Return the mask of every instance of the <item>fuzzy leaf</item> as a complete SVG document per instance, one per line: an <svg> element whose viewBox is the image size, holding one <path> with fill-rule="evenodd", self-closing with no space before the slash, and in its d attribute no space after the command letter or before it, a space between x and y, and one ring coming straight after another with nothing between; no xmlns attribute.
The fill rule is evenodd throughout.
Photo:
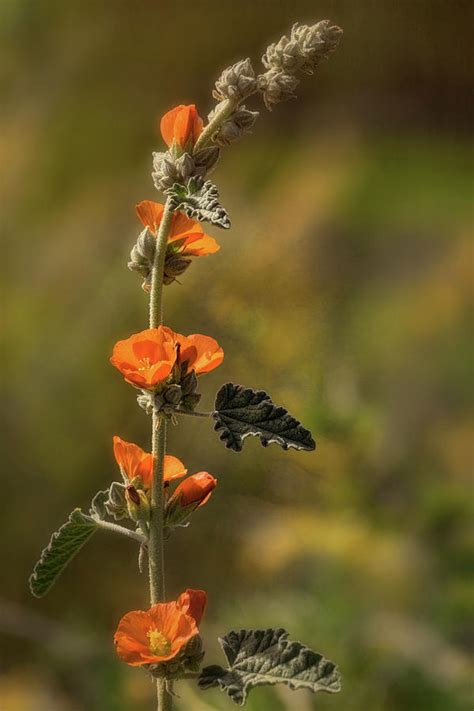
<svg viewBox="0 0 474 711"><path fill-rule="evenodd" d="M310 432L301 423L291 416L285 408L275 406L267 393L262 390L255 390L231 383L226 383L217 393L213 415L216 422L214 429L218 431L222 430L220 437L227 447L237 452L242 451L243 441L247 436L258 436L264 446L274 442L278 444L284 449L294 448L300 450L314 450L316 445Z"/></svg>
<svg viewBox="0 0 474 711"><path fill-rule="evenodd" d="M204 690L216 686L227 693L237 705L243 706L250 690L255 686L283 683L293 690L305 688L314 692L325 691L334 693L340 691L340 676L336 665L310 649L301 643L288 640L288 633L282 628L278 629L232 631L219 640L229 665L228 669L215 665L204 667L199 678L199 687Z"/></svg>
<svg viewBox="0 0 474 711"><path fill-rule="evenodd" d="M172 187L165 191L171 201L172 208L182 211L189 217L197 220L201 222L208 222L219 227L226 229L230 228L230 221L227 213L225 209L220 203L218 199L219 195L217 188L212 182L208 180L204 182L200 179L195 178L191 178L186 186L175 183Z"/></svg>
<svg viewBox="0 0 474 711"><path fill-rule="evenodd" d="M97 528L97 524L89 517L84 515L78 507L70 515L68 521L64 524L53 534L47 547L43 550L39 559L29 580L31 593L37 597L43 597L50 589L67 565L89 539Z"/></svg>

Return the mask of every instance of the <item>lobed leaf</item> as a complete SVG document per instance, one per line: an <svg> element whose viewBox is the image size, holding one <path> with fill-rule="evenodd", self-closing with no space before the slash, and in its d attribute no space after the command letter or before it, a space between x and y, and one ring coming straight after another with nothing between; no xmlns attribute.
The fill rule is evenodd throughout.
<svg viewBox="0 0 474 711"><path fill-rule="evenodd" d="M257 686L283 683L293 690L305 688L313 692L324 691L333 693L339 692L341 688L339 672L335 664L310 649L301 643L288 640L288 633L283 629L277 629L232 631L219 640L229 665L227 669L217 665L208 666L203 669L198 680L200 688L204 690L216 686L227 693L237 705L243 706L251 689Z"/></svg>
<svg viewBox="0 0 474 711"><path fill-rule="evenodd" d="M298 450L314 450L316 445L310 432L284 408L275 406L268 394L262 390L255 390L231 383L227 383L217 392L213 416L216 422L214 429L221 432L220 437L227 447L237 452L242 450L244 439L249 436L258 436L265 447L274 441L284 449L294 448Z"/></svg>
<svg viewBox="0 0 474 711"><path fill-rule="evenodd" d="M34 596L42 598L50 589L67 565L94 533L98 526L89 516L84 515L80 509L76 508L70 515L68 521L59 528L52 536L48 545L42 552L40 558L35 567L29 581L31 591Z"/></svg>

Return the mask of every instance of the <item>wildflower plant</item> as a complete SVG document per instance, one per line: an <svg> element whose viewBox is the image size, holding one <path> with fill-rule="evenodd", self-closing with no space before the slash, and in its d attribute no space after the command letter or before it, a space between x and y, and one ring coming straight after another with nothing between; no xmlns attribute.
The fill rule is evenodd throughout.
<svg viewBox="0 0 474 711"><path fill-rule="evenodd" d="M269 111L279 102L292 98L302 74L310 74L335 50L343 31L326 20L311 26L295 24L289 34L267 48L262 60L264 71L256 75L250 59L239 61L222 72L212 93L217 102L205 123L194 105L179 105L164 115L159 126L167 149L153 154L152 177L155 187L165 195L164 204L144 199L135 209L143 228L131 252L128 268L141 274L149 302L149 327L115 343L110 361L137 394L137 403L151 419L151 453L114 435L113 448L120 477L94 496L88 513L76 508L43 551L30 579L31 592L38 597L45 595L72 558L97 530L104 529L132 539L138 544L138 564L141 571L148 565L151 608L125 613L118 625L114 638L117 655L129 665L142 667L156 680L158 711L172 710L175 682L195 677L201 690L219 686L237 704L242 706L254 685L283 683L294 689L334 692L340 691L339 672L334 664L301 643L290 641L284 629L230 631L220 641L228 666L201 666L204 655L200 626L207 602L206 592L187 588L175 601L165 601L164 545L176 527L186 526L198 509L209 501L218 482L207 470L189 474L183 462L166 450L167 429L190 416L210 419L226 448L240 453L248 436L258 436L263 446L276 443L284 449L313 450L316 445L310 432L283 407L276 406L266 392L232 383L223 384L216 396L212 412L198 411L202 377L220 366L225 354L216 339L202 334L182 335L163 324L163 290L181 278L195 258L216 254L220 245L207 233L208 225L226 230L231 226L227 211L220 203L218 190L209 177L224 149L250 132L260 114L245 105L251 97L260 96Z"/></svg>

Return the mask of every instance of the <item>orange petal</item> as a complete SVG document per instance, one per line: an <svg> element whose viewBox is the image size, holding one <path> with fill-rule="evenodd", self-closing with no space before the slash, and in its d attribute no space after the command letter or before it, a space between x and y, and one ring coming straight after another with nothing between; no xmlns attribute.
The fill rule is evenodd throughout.
<svg viewBox="0 0 474 711"><path fill-rule="evenodd" d="M161 222L164 209L164 205L149 200L145 200L137 204L135 209L138 216L144 226L149 228L155 234Z"/></svg>
<svg viewBox="0 0 474 711"><path fill-rule="evenodd" d="M181 250L180 249L181 254L191 256L207 256L216 252L220 249L220 246L214 238L206 234L198 235L192 234L187 237Z"/></svg>
<svg viewBox="0 0 474 711"><path fill-rule="evenodd" d="M163 116L161 120L160 125L161 134L165 143L169 146L171 146L173 142L174 138L174 127L176 118L179 113L184 107L184 105L179 105L169 111Z"/></svg>
<svg viewBox="0 0 474 711"><path fill-rule="evenodd" d="M199 222L193 220L182 212L178 211L173 215L172 232L172 238L181 238L190 232L197 233L203 233L203 229Z"/></svg>
<svg viewBox="0 0 474 711"><path fill-rule="evenodd" d="M182 462L178 458L171 455L165 455L164 462L164 481L170 481L179 478L181 478L187 474L187 470Z"/></svg>
<svg viewBox="0 0 474 711"><path fill-rule="evenodd" d="M150 487L153 470L153 458L151 454L147 453L136 444L127 442L116 436L113 437L115 459L119 466L124 472L128 479L131 480L136 476L140 476L146 488Z"/></svg>
<svg viewBox="0 0 474 711"><path fill-rule="evenodd" d="M122 617L120 621L114 636L114 640L118 656L129 665L136 666L142 665L150 662L150 653L147 633L154 622L146 611L131 611Z"/></svg>
<svg viewBox="0 0 474 711"><path fill-rule="evenodd" d="M197 374L210 372L216 368L222 363L224 356L223 351L215 339L201 334L192 334L187 337L181 337L180 343L181 347L179 358L180 362L189 361L189 370L193 369Z"/></svg>
<svg viewBox="0 0 474 711"><path fill-rule="evenodd" d="M197 625L199 625L204 613L207 603L207 595L205 591L199 590L188 589L177 598L177 603L185 613L193 617Z"/></svg>

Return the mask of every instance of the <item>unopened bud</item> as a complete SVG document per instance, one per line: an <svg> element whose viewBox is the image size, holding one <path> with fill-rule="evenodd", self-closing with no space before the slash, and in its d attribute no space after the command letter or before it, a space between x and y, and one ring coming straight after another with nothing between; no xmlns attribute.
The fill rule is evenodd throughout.
<svg viewBox="0 0 474 711"><path fill-rule="evenodd" d="M262 61L267 70L276 70L293 75L299 72L312 74L321 60L326 59L336 49L342 35L342 31L338 26L332 25L329 20L324 20L310 26L306 25L294 24L289 38L285 35L276 43L270 45L263 56Z"/></svg>
<svg viewBox="0 0 474 711"><path fill-rule="evenodd" d="M177 278L183 274L193 261L189 258L184 257L179 254L166 254L164 272L164 284L168 285L174 282Z"/></svg>
<svg viewBox="0 0 474 711"><path fill-rule="evenodd" d="M217 480L212 475L207 472L200 472L185 479L174 491L167 504L165 514L166 526L172 527L180 524L187 519L192 512L207 502L217 484Z"/></svg>
<svg viewBox="0 0 474 711"><path fill-rule="evenodd" d="M223 146L228 145L237 141L245 134L250 132L260 112L247 110L245 106L239 106L222 125L217 133L214 137L214 141L219 145Z"/></svg>
<svg viewBox="0 0 474 711"><path fill-rule="evenodd" d="M204 176L210 173L215 166L219 158L220 151L217 146L210 146L200 150L193 155L193 157L195 164L195 174L197 175Z"/></svg>
<svg viewBox="0 0 474 711"><path fill-rule="evenodd" d="M264 102L268 110L271 110L273 105L275 104L295 97L294 91L299 82L295 77L277 69L271 69L259 77L259 87L263 94Z"/></svg>
<svg viewBox="0 0 474 711"><path fill-rule="evenodd" d="M140 234L135 245L133 247L130 254L130 260L128 263L128 269L135 271L142 275L147 282L149 280L153 264L156 247L156 238L147 226Z"/></svg>
<svg viewBox="0 0 474 711"><path fill-rule="evenodd" d="M224 70L215 84L215 88L212 95L219 101L226 99L233 99L240 102L252 94L257 90L257 82L251 60L248 58L238 62Z"/></svg>
<svg viewBox="0 0 474 711"><path fill-rule="evenodd" d="M126 487L125 496L129 515L132 520L138 522L146 522L149 520L150 506L144 490L138 489L132 485Z"/></svg>

